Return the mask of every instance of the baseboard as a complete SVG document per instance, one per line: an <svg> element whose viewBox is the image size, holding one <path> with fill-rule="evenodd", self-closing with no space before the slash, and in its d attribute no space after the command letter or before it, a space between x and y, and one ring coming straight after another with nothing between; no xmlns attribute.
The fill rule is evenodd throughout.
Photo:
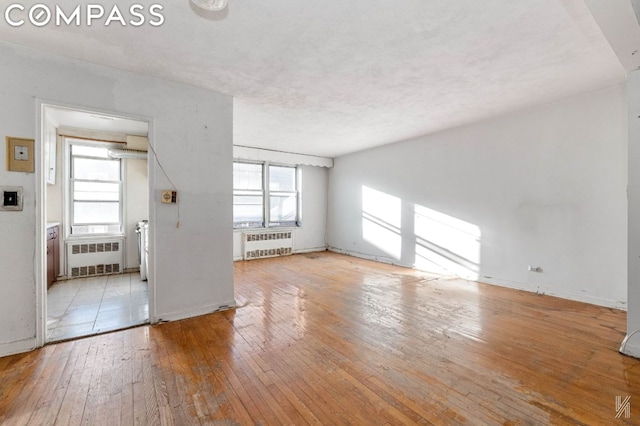
<svg viewBox="0 0 640 426"><path fill-rule="evenodd" d="M626 311L628 307L627 301L620 301L583 294L578 294L570 292L559 291L552 289L548 290L541 289L540 293L561 298L585 303L605 307Z"/></svg>
<svg viewBox="0 0 640 426"><path fill-rule="evenodd" d="M315 248L309 248L296 250L291 253L294 254L300 254L316 252L320 252L328 250L328 248L326 247L317 247ZM234 256L233 261L241 261L245 258L241 255L237 256Z"/></svg>
<svg viewBox="0 0 640 426"><path fill-rule="evenodd" d="M17 354L31 351L36 348L36 342L35 338L30 338L19 341L1 344L0 345L0 357L2 357Z"/></svg>
<svg viewBox="0 0 640 426"><path fill-rule="evenodd" d="M299 249L294 251L293 254L302 254L306 253L319 252L326 251L328 247L324 246L323 247L309 248L303 249Z"/></svg>
<svg viewBox="0 0 640 426"><path fill-rule="evenodd" d="M606 307L623 310L627 310L627 302L604 298L581 293L568 292L557 288L541 287L531 284L502 279L485 276L481 276L476 279L471 279L468 277L459 277L464 279L513 289L548 295L564 299ZM345 250L330 246L327 250L337 253L360 258L403 267L415 269L413 265L404 264L396 259Z"/></svg>
<svg viewBox="0 0 640 426"><path fill-rule="evenodd" d="M352 251L341 249L335 247L329 246L326 250L336 253L363 259L370 260L391 265L414 269L413 265L408 265L403 263L396 259L383 256L370 255L370 254Z"/></svg>
<svg viewBox="0 0 640 426"><path fill-rule="evenodd" d="M227 309L236 307L237 305L235 299L213 305L209 305L193 309L182 311L177 311L161 314L156 314L157 322L175 321L208 314Z"/></svg>
<svg viewBox="0 0 640 426"><path fill-rule="evenodd" d="M626 355L631 356L636 358L640 358L640 330L635 330L628 334L623 341L621 345L620 352Z"/></svg>
<svg viewBox="0 0 640 426"><path fill-rule="evenodd" d="M482 276L477 280L483 283L535 293L542 294L569 300L600 306L623 310L627 310L627 302L604 298L581 293L570 292L555 288L547 287L542 287L525 283L517 282L508 280L498 279L491 277Z"/></svg>

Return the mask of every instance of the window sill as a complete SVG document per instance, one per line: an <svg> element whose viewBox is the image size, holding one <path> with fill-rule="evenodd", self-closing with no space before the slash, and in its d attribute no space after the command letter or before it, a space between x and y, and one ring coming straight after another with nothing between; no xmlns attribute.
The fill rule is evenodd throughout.
<svg viewBox="0 0 640 426"><path fill-rule="evenodd" d="M292 231L297 230L303 227L299 225L297 226L284 226L262 227L257 227L249 228L251 227L243 228L233 228L233 233L252 232L259 232L276 231L274 230L281 231Z"/></svg>
<svg viewBox="0 0 640 426"><path fill-rule="evenodd" d="M79 236L75 235L70 235L66 237L66 241L80 241L87 240L85 241L105 240L117 238L120 239L126 236L123 234L92 234L90 235L83 235Z"/></svg>

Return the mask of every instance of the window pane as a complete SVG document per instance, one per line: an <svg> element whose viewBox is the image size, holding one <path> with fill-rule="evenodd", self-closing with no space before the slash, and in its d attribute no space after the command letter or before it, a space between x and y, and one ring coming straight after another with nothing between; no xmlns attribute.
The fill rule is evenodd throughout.
<svg viewBox="0 0 640 426"><path fill-rule="evenodd" d="M90 224L113 223L120 223L119 210L119 203L115 202L76 202L73 203L74 209L74 224Z"/></svg>
<svg viewBox="0 0 640 426"><path fill-rule="evenodd" d="M297 197L294 195L284 195L282 196L270 196L270 223L289 222L297 222Z"/></svg>
<svg viewBox="0 0 640 426"><path fill-rule="evenodd" d="M263 181L262 170L262 165L258 164L240 163L234 162L233 167L234 185L234 189L257 190L262 190Z"/></svg>
<svg viewBox="0 0 640 426"><path fill-rule="evenodd" d="M91 180L120 181L120 160L105 160L81 158L73 158L72 171L72 177L76 179Z"/></svg>
<svg viewBox="0 0 640 426"><path fill-rule="evenodd" d="M73 197L75 201L119 201L120 197L120 185L116 183L86 182L76 182L74 184L74 190Z"/></svg>
<svg viewBox="0 0 640 426"><path fill-rule="evenodd" d="M234 195L234 207L233 211L234 217L234 226L262 226L263 222L263 197L259 196L252 196Z"/></svg>
<svg viewBox="0 0 640 426"><path fill-rule="evenodd" d="M269 166L269 189L272 191L296 191L296 171L295 167Z"/></svg>
<svg viewBox="0 0 640 426"><path fill-rule="evenodd" d="M72 234L75 235L108 234L119 233L121 232L121 225L117 224L115 225L76 225L72 226Z"/></svg>
<svg viewBox="0 0 640 426"><path fill-rule="evenodd" d="M71 145L72 155L86 156L106 158L109 158L108 153L109 149L100 147L94 147L78 145Z"/></svg>

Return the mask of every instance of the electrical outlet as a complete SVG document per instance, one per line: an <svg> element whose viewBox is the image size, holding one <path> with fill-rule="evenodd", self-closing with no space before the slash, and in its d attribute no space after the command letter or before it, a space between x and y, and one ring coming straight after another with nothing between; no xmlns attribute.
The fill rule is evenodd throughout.
<svg viewBox="0 0 640 426"><path fill-rule="evenodd" d="M530 265L528 267L528 271L540 273L543 272L542 268L538 266L534 266Z"/></svg>

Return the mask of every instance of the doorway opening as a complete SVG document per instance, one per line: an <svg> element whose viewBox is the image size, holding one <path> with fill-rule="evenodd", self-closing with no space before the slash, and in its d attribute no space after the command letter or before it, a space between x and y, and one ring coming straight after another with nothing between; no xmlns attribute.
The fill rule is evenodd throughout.
<svg viewBox="0 0 640 426"><path fill-rule="evenodd" d="M149 289L147 279L146 259L148 252L146 241L149 213L149 188L147 150L149 142L149 122L135 118L43 104L41 122L44 161L42 189L44 193L45 261L46 290L44 296L45 342L54 342L121 329L149 322Z"/></svg>

